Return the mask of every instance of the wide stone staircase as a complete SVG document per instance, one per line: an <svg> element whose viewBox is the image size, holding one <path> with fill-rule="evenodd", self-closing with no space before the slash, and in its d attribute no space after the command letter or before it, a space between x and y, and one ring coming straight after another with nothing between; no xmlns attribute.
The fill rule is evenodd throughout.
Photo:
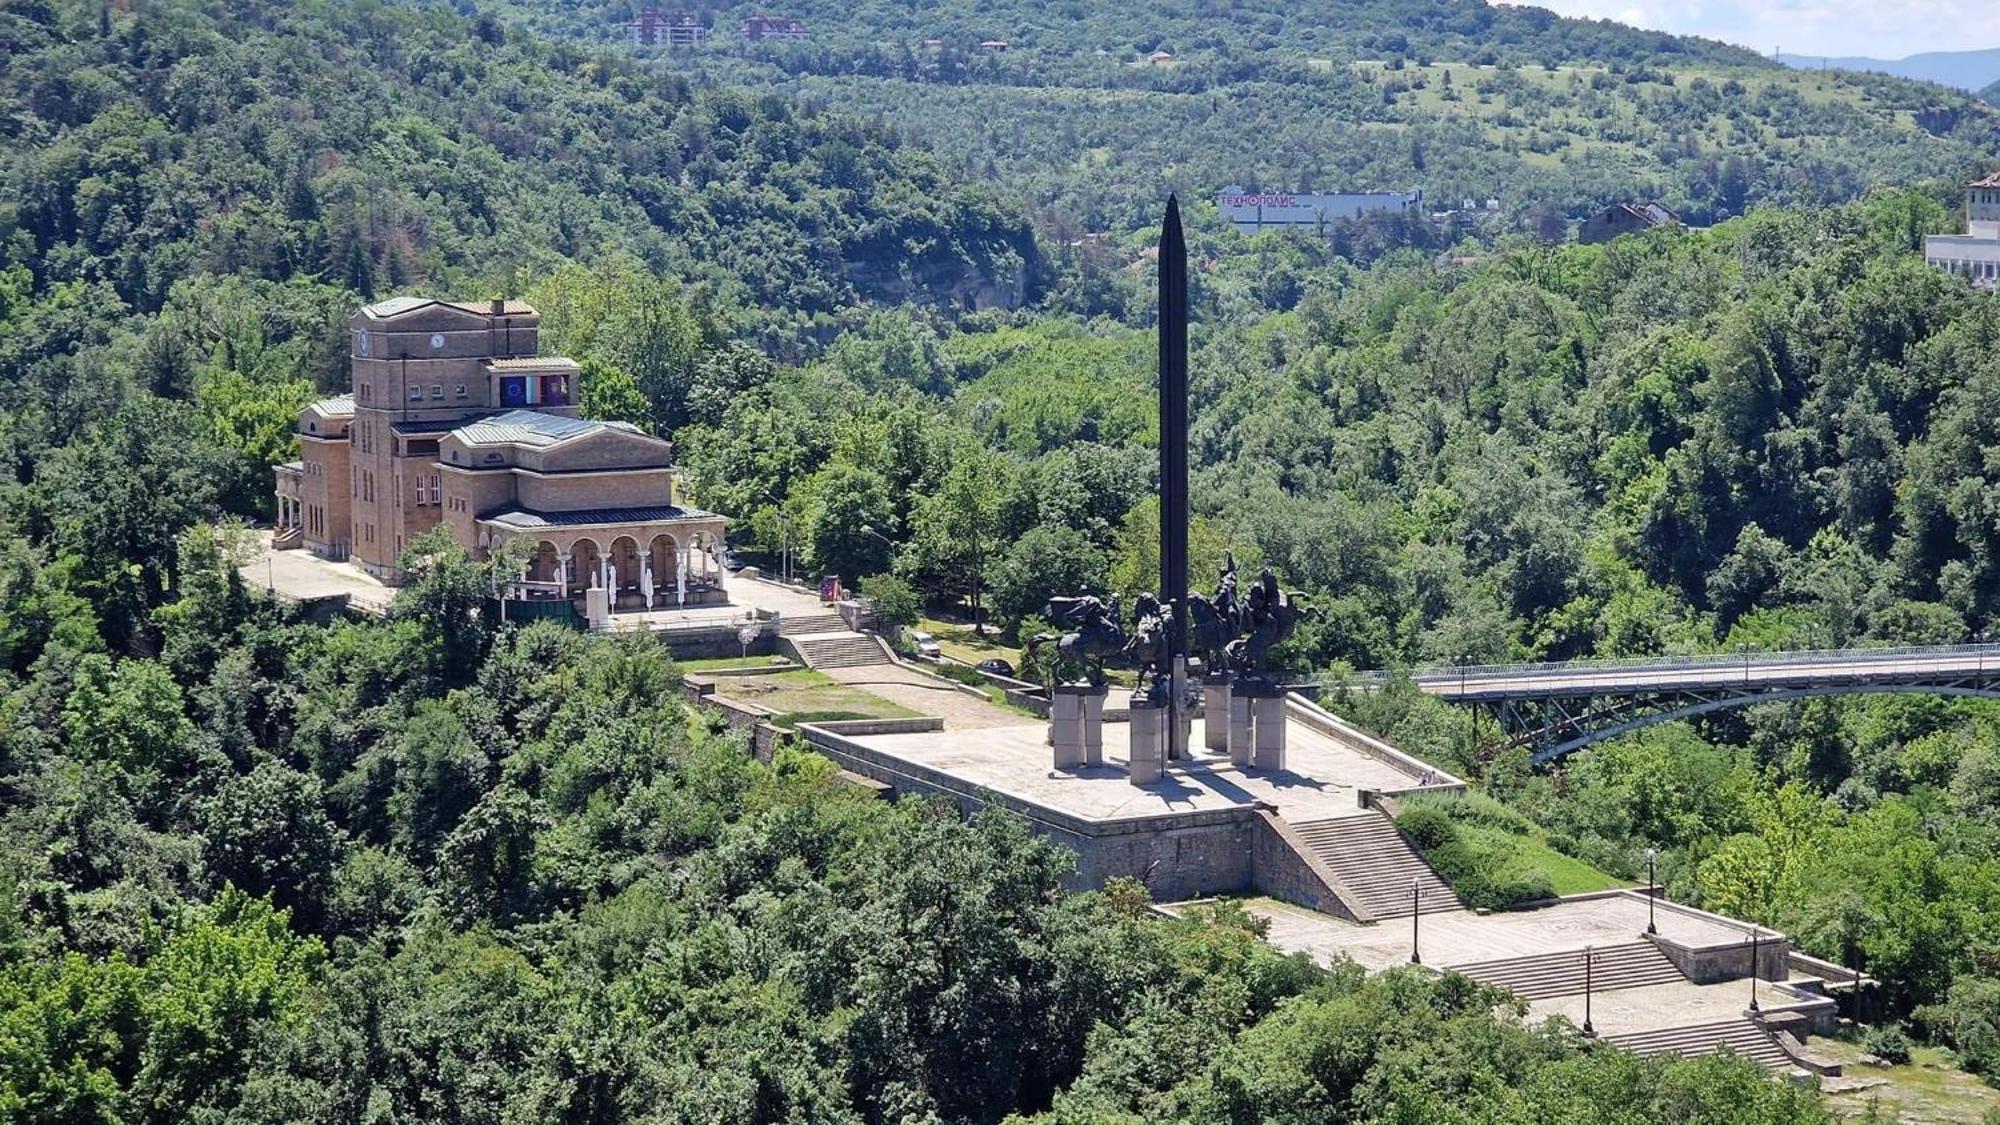
<svg viewBox="0 0 2000 1125"><path fill-rule="evenodd" d="M810 668L822 670L888 664L890 660L879 639L873 636L849 631L840 631L780 637L781 647L789 648L796 660Z"/></svg>
<svg viewBox="0 0 2000 1125"><path fill-rule="evenodd" d="M1481 981L1509 989L1523 999L1534 1000L1583 994L1586 981L1585 950L1565 950L1551 953L1449 966L1452 970ZM1600 948L1592 951L1588 979L1591 991L1597 992L1678 982L1686 979L1672 961L1652 942L1642 941Z"/></svg>
<svg viewBox="0 0 2000 1125"><path fill-rule="evenodd" d="M781 636L805 636L850 631L844 619L838 613L822 613L816 614L782 615L779 622Z"/></svg>
<svg viewBox="0 0 2000 1125"><path fill-rule="evenodd" d="M1699 1057L1726 1047L1771 1069L1790 1069L1796 1064L1768 1032L1744 1016L1715 1022L1605 1036L1605 1041L1642 1055L1674 1054L1686 1057Z"/></svg>
<svg viewBox="0 0 2000 1125"><path fill-rule="evenodd" d="M1463 909L1461 901L1387 817L1374 811L1358 815L1289 825L1315 857L1331 869L1345 887L1375 918L1408 917L1412 912L1412 881L1417 883L1422 914Z"/></svg>

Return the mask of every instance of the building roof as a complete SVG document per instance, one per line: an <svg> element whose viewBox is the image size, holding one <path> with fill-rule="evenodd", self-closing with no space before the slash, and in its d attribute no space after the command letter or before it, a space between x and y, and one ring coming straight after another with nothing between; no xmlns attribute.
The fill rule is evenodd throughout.
<svg viewBox="0 0 2000 1125"><path fill-rule="evenodd" d="M532 315L537 311L525 301L511 300L500 302L500 307L496 310L493 302L455 302L407 296L399 296L364 306L362 312L375 319L392 319L435 306L443 306L478 315L491 315L497 312L503 315Z"/></svg>
<svg viewBox="0 0 2000 1125"><path fill-rule="evenodd" d="M1627 213L1648 226L1657 226L1662 224L1679 222L1678 216L1670 209L1655 201L1638 203L1621 202L1613 204L1600 214Z"/></svg>
<svg viewBox="0 0 2000 1125"><path fill-rule="evenodd" d="M469 445L516 445L545 448L594 434L615 430L643 437L648 437L630 423L597 421L569 418L537 411L518 409L470 422L453 430L453 435Z"/></svg>
<svg viewBox="0 0 2000 1125"><path fill-rule="evenodd" d="M548 357L535 357L496 359L488 361L485 366L497 372L527 372L558 371L566 373L573 373L579 370L579 365L571 358L550 356Z"/></svg>
<svg viewBox="0 0 2000 1125"><path fill-rule="evenodd" d="M393 433L404 436L437 434L453 431L467 424L463 417L454 419L410 420L391 421L390 426Z"/></svg>
<svg viewBox="0 0 2000 1125"><path fill-rule="evenodd" d="M554 512L543 512L520 508L507 509L480 518L479 522L515 530L540 530L562 527L581 527L657 523L696 519L714 520L714 514L698 509L669 505L645 507L588 509Z"/></svg>
<svg viewBox="0 0 2000 1125"><path fill-rule="evenodd" d="M1971 180L1965 183L1964 187L1969 189L1990 188L2000 188L2000 172L1994 172L1982 178Z"/></svg>
<svg viewBox="0 0 2000 1125"><path fill-rule="evenodd" d="M311 404L308 408L329 417L351 417L354 413L354 396L350 393L319 400Z"/></svg>

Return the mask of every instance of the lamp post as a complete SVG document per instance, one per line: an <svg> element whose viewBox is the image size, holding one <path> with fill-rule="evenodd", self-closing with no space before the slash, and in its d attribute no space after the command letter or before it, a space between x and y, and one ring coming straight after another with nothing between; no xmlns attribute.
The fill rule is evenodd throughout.
<svg viewBox="0 0 2000 1125"><path fill-rule="evenodd" d="M1750 683L1750 651L1748 643L1739 645L1739 650L1743 661L1744 684L1747 689Z"/></svg>
<svg viewBox="0 0 2000 1125"><path fill-rule="evenodd" d="M1976 646L1978 671L1975 685L1983 691L1984 687L1984 663L1985 647L1988 641L1989 635L1988 631L1983 629L1975 632L1972 636Z"/></svg>
<svg viewBox="0 0 2000 1125"><path fill-rule="evenodd" d="M1594 1038L1596 1034L1592 1020L1592 1004L1594 947L1587 945L1584 951L1585 987L1584 993L1585 1007L1582 1031L1585 1036Z"/></svg>
<svg viewBox="0 0 2000 1125"><path fill-rule="evenodd" d="M1751 988L1751 997L1748 1011L1754 1014L1760 1011L1757 993L1757 984L1759 963L1760 941L1760 930L1754 923L1751 927L1751 970L1750 974Z"/></svg>
<svg viewBox="0 0 2000 1125"><path fill-rule="evenodd" d="M1421 889L1420 882L1417 877L1413 877L1411 882L1412 894L1412 948L1409 960L1411 964L1421 964L1419 949L1419 926L1421 899Z"/></svg>
<svg viewBox="0 0 2000 1125"><path fill-rule="evenodd" d="M1467 708L1468 722L1466 738L1465 761L1471 763L1476 752L1477 730L1476 732L1477 710L1470 702L1467 697L1469 668L1473 659L1470 654L1460 655L1458 662L1460 671L1460 688L1459 703Z"/></svg>
<svg viewBox="0 0 2000 1125"><path fill-rule="evenodd" d="M1658 896L1657 891L1656 871L1657 849L1649 846L1646 850L1648 870L1648 924L1646 930L1647 935L1657 935L1655 919L1655 904Z"/></svg>

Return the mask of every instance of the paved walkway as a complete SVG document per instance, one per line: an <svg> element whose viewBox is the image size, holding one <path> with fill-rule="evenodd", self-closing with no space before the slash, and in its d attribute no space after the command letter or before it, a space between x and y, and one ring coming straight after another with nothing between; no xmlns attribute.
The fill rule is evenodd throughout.
<svg viewBox="0 0 2000 1125"><path fill-rule="evenodd" d="M1025 716L959 690L950 683L895 664L878 664L852 667L822 669L823 674L842 683L859 688L923 715L941 718L948 731L1004 727L1023 723Z"/></svg>
<svg viewBox="0 0 2000 1125"><path fill-rule="evenodd" d="M269 529L256 529L258 554L238 571L247 586L269 589L282 596L307 601L345 594L356 608L384 613L396 592L349 562L333 562L319 557L304 549L273 551L270 546L272 536Z"/></svg>
<svg viewBox="0 0 2000 1125"><path fill-rule="evenodd" d="M1635 893L1568 901L1540 909L1484 914L1463 910L1423 916L1416 937L1425 964L1444 967L1640 941L1648 919L1644 897ZM1322 963L1344 954L1374 971L1409 961L1413 933L1407 922L1364 926L1267 898L1250 902L1250 910L1271 920L1270 941L1281 949L1306 952ZM1654 915L1661 934L1677 941L1697 946L1747 940L1747 931L1701 915L1661 907Z"/></svg>

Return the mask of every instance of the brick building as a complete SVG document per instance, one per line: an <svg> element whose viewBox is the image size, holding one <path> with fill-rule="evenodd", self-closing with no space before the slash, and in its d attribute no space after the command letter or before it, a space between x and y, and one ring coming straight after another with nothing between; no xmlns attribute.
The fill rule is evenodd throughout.
<svg viewBox="0 0 2000 1125"><path fill-rule="evenodd" d="M352 319L352 393L314 403L299 415L300 460L275 470L280 515L276 547L304 547L325 558L350 561L387 582L400 582L399 559L412 540L441 523L476 558L516 549L523 565L516 597L580 600L593 586L611 590L612 609L699 604L719 599L724 520L678 503L670 443L624 423L579 419L576 363L538 355L539 314L523 302L461 303L398 297L362 308Z"/></svg>

